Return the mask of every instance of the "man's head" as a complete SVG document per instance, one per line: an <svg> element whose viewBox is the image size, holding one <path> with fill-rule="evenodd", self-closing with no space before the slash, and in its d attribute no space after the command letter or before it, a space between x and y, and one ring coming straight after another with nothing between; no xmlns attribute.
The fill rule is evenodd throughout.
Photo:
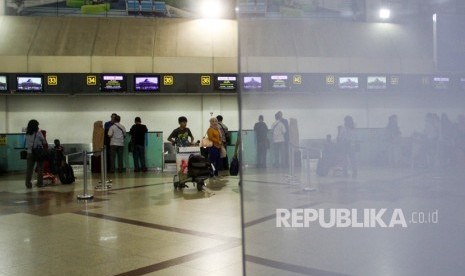
<svg viewBox="0 0 465 276"><path fill-rule="evenodd" d="M140 125L141 121L141 118L139 117L135 117L135 123L138 124L139 123Z"/></svg>
<svg viewBox="0 0 465 276"><path fill-rule="evenodd" d="M260 121L258 122L263 122L264 120L264 116L263 115L259 115L258 120Z"/></svg>
<svg viewBox="0 0 465 276"><path fill-rule="evenodd" d="M182 116L178 118L178 122L181 128L185 128L187 124L187 118L184 116Z"/></svg>
<svg viewBox="0 0 465 276"><path fill-rule="evenodd" d="M119 123L121 119L122 118L118 115L116 115L114 119L114 122Z"/></svg>
<svg viewBox="0 0 465 276"><path fill-rule="evenodd" d="M111 116L111 121L114 122L115 121L115 117L118 115L116 113L112 113Z"/></svg>
<svg viewBox="0 0 465 276"><path fill-rule="evenodd" d="M221 115L217 115L216 117L218 121L218 122L222 122L223 120L223 116Z"/></svg>

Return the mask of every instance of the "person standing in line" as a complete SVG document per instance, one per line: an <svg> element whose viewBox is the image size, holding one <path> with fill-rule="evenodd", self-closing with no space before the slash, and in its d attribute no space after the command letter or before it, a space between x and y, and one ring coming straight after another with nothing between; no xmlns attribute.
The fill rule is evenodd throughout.
<svg viewBox="0 0 465 276"><path fill-rule="evenodd" d="M32 153L32 149L35 148L42 147L46 148L48 146L44 136L39 129L39 121L33 119L28 122L25 140L26 138L27 156L27 165L26 174L25 185L27 189L32 189L32 181L31 183L33 173L34 165L37 164L37 187L44 187L43 180L43 160L36 160Z"/></svg>
<svg viewBox="0 0 465 276"><path fill-rule="evenodd" d="M107 162L106 167L108 172L110 171L110 167L108 163L111 159L110 150L110 142L111 138L108 136L108 132L111 126L114 124L115 118L118 115L115 113L113 113L112 112L110 121L105 122L104 125L104 141L103 141L106 151L106 158Z"/></svg>
<svg viewBox="0 0 465 276"><path fill-rule="evenodd" d="M285 151L283 151L284 156L283 158L284 164L283 162L283 167L287 168L288 167L290 162L289 159L290 155L289 150L290 152L289 126L289 122L287 119L283 118L283 114L282 111L278 111L278 115L279 119L283 124L285 128L285 132L286 131L284 135L285 143L284 148L285 146Z"/></svg>
<svg viewBox="0 0 465 276"><path fill-rule="evenodd" d="M218 115L217 117L219 129L221 133L222 140L222 144L225 152L227 153L227 146L230 142L230 133L227 126L223 123L223 117L222 115ZM229 163L227 155L225 157L221 157L220 168L218 169L223 170L228 170L229 168Z"/></svg>
<svg viewBox="0 0 465 276"><path fill-rule="evenodd" d="M116 155L118 159L118 172L121 173L124 171L123 157L124 149L124 138L126 133L126 129L120 122L121 119L119 115L115 116L114 124L110 128L108 132L108 136L110 137L110 158L111 162L110 167L110 171L111 173L115 172L115 167Z"/></svg>
<svg viewBox="0 0 465 276"><path fill-rule="evenodd" d="M209 121L210 122L210 126L208 130L207 129L207 133L209 140L213 142L213 147L212 145L209 149L209 155L210 161L213 165L215 169L214 172L214 177L218 177L219 172L219 168L221 160L220 156L220 152L222 145L221 133L219 129L218 122L218 121L215 117L211 117Z"/></svg>
<svg viewBox="0 0 465 276"><path fill-rule="evenodd" d="M355 124L352 116L347 115L344 119L344 125L342 129L341 135L341 143L344 156L343 171L344 176L349 176L348 171L349 163L352 171L352 178L357 178L358 173L358 169L356 157L357 146L356 145L355 128Z"/></svg>
<svg viewBox="0 0 465 276"><path fill-rule="evenodd" d="M130 132L133 149L134 172L138 172L141 171L146 172L147 170L145 158L145 137L148 130L145 124L141 124L141 117L135 117L135 124L131 127Z"/></svg>
<svg viewBox="0 0 465 276"><path fill-rule="evenodd" d="M257 168L266 168L266 161L267 151L269 147L268 132L268 128L265 122L264 123L264 119L263 115L259 115L257 124L256 122L254 126L255 139L257 148Z"/></svg>
<svg viewBox="0 0 465 276"><path fill-rule="evenodd" d="M275 121L271 127L272 131L273 149L274 156L273 161L274 159L274 167L279 168L285 168L287 163L285 159L286 159L287 155L286 153L288 149L287 149L285 137L287 132L284 124L281 119L279 112L275 114Z"/></svg>
<svg viewBox="0 0 465 276"><path fill-rule="evenodd" d="M396 168L400 166L401 146L401 133L400 129L398 125L398 117L394 114L389 117L387 125L385 129L386 149L388 164L391 168Z"/></svg>

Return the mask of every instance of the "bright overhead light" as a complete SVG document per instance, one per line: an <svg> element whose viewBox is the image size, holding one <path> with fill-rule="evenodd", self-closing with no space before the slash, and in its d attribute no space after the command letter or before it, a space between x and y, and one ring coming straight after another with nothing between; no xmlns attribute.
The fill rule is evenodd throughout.
<svg viewBox="0 0 465 276"><path fill-rule="evenodd" d="M390 18L390 13L391 13L390 9L385 8L381 8L379 11L379 17L384 20Z"/></svg>
<svg viewBox="0 0 465 276"><path fill-rule="evenodd" d="M223 13L223 6L221 5L221 1L215 0L205 0L207 1L203 1L200 7L201 7L201 13L203 18L218 18L222 17Z"/></svg>

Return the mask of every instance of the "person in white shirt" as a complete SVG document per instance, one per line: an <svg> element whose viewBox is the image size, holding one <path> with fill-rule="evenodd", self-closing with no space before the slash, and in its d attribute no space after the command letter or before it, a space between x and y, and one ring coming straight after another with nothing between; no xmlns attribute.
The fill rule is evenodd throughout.
<svg viewBox="0 0 465 276"><path fill-rule="evenodd" d="M118 172L120 173L124 172L123 156L124 150L124 138L126 133L126 129L120 122L121 119L119 115L116 115L114 124L110 128L108 131L108 135L110 138L110 172L113 173L115 172L115 166L116 156L118 159Z"/></svg>
<svg viewBox="0 0 465 276"><path fill-rule="evenodd" d="M285 136L287 131L285 126L280 118L279 114L276 112L275 117L276 121L271 125L272 134L273 146L272 146L274 158L273 157L274 162L273 163L274 167L279 168L284 168L286 163L286 153L287 149Z"/></svg>

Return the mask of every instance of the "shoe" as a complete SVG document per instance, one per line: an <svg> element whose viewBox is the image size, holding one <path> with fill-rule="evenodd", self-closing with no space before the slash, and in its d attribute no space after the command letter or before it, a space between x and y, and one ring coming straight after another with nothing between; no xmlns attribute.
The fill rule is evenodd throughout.
<svg viewBox="0 0 465 276"><path fill-rule="evenodd" d="M140 172L140 170L139 169L135 169L134 172Z"/></svg>
<svg viewBox="0 0 465 276"><path fill-rule="evenodd" d="M149 170L147 168L143 168L142 171L143 172L147 172Z"/></svg>
<svg viewBox="0 0 465 276"><path fill-rule="evenodd" d="M31 189L32 187L32 183L30 182L25 184L27 189Z"/></svg>

